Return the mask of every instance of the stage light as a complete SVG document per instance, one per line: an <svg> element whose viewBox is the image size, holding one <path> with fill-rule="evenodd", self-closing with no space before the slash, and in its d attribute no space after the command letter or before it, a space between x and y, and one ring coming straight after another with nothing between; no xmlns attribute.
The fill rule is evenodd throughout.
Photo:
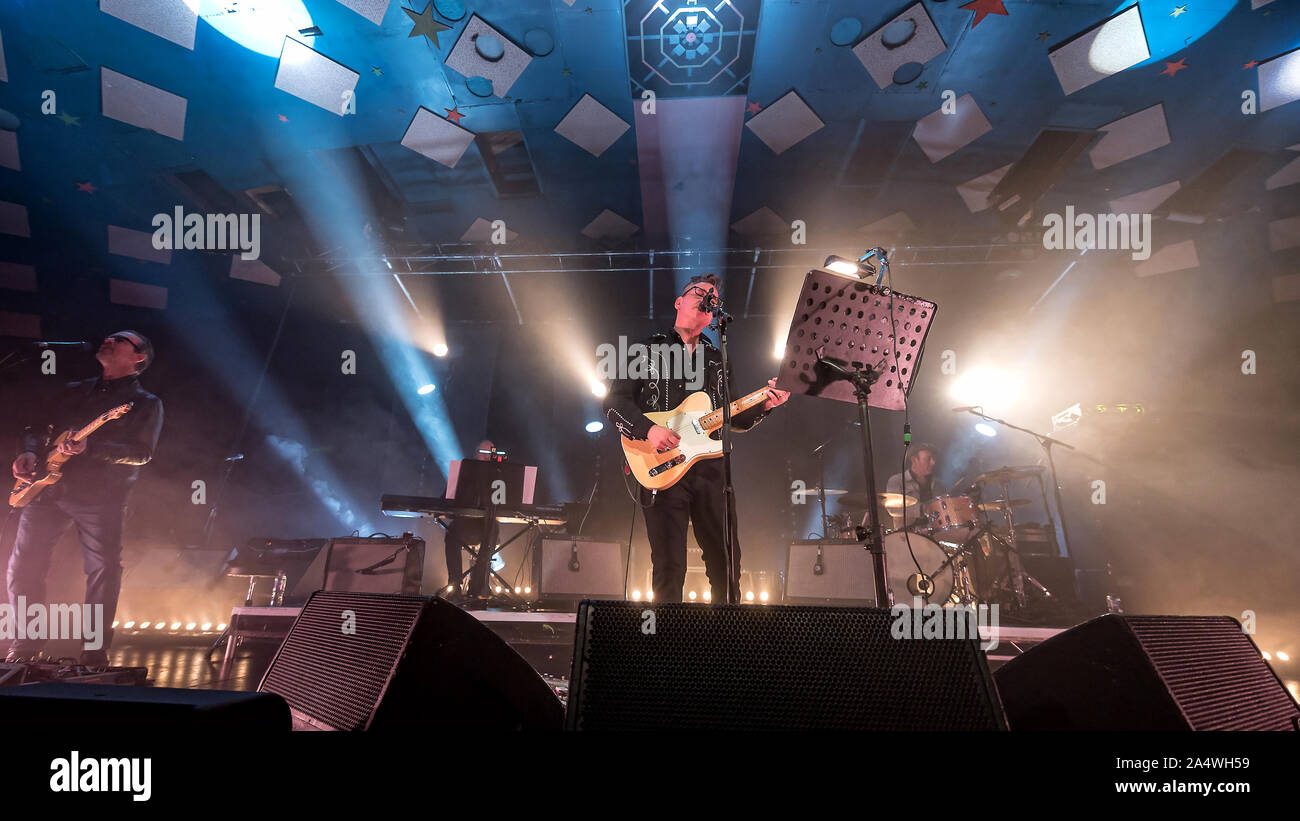
<svg viewBox="0 0 1300 821"><path fill-rule="evenodd" d="M780 340L775 343L775 346L773 352L773 358L780 360L784 357L786 346L784 340Z"/></svg>
<svg viewBox="0 0 1300 821"><path fill-rule="evenodd" d="M981 406L988 412L994 411L1011 406L1021 395L1021 381L1009 373L990 367L976 367L959 376L953 384L950 395L954 400L964 405Z"/></svg>
<svg viewBox="0 0 1300 821"><path fill-rule="evenodd" d="M430 394L434 392L436 388L434 384L430 383L426 383L417 389L417 394L422 396Z"/></svg>
<svg viewBox="0 0 1300 821"><path fill-rule="evenodd" d="M157 622L154 626L155 629L158 630L164 629L166 626L164 622Z"/></svg>
<svg viewBox="0 0 1300 821"><path fill-rule="evenodd" d="M654 595L652 591L647 591L645 595L647 601L654 601Z"/></svg>
<svg viewBox="0 0 1300 821"><path fill-rule="evenodd" d="M827 257L823 267L834 272L853 276L861 278L861 267L856 261L848 259L836 255L832 255Z"/></svg>
<svg viewBox="0 0 1300 821"><path fill-rule="evenodd" d="M187 623L185 628L187 631L191 631L195 629L198 623L192 622Z"/></svg>
<svg viewBox="0 0 1300 821"><path fill-rule="evenodd" d="M603 431L604 423L598 420L594 420L587 423L585 427L586 432L595 434Z"/></svg>
<svg viewBox="0 0 1300 821"><path fill-rule="evenodd" d="M495 592L499 595L502 591L502 587L498 585L499 586L495 586Z"/></svg>
<svg viewBox="0 0 1300 821"><path fill-rule="evenodd" d="M446 588L447 592L452 592L456 589L454 585L449 584Z"/></svg>
<svg viewBox="0 0 1300 821"><path fill-rule="evenodd" d="M527 594L531 594L531 587L529 586L525 586L524 589L524 593Z"/></svg>
<svg viewBox="0 0 1300 821"><path fill-rule="evenodd" d="M755 599L754 592L750 591L746 593L746 600L751 602Z"/></svg>
<svg viewBox="0 0 1300 821"><path fill-rule="evenodd" d="M590 389L593 395L598 398L604 398L608 393L608 387L602 382L593 378L590 383Z"/></svg>
<svg viewBox="0 0 1300 821"><path fill-rule="evenodd" d="M217 625L217 629L223 631L227 628L227 624L225 623L220 623Z"/></svg>
<svg viewBox="0 0 1300 821"><path fill-rule="evenodd" d="M634 590L632 593L632 600L637 601L641 599L641 590Z"/></svg>
<svg viewBox="0 0 1300 821"><path fill-rule="evenodd" d="M1278 651L1276 654L1277 658L1285 662L1290 660L1288 654L1282 651Z"/></svg>
<svg viewBox="0 0 1300 821"><path fill-rule="evenodd" d="M711 601L711 591L706 590L703 594L703 599L706 601Z"/></svg>
<svg viewBox="0 0 1300 821"><path fill-rule="evenodd" d="M201 626L201 630L205 632L209 631L212 627L212 622L204 622Z"/></svg>
<svg viewBox="0 0 1300 821"><path fill-rule="evenodd" d="M693 590L689 592L688 596L691 601L694 601L697 597L697 593Z"/></svg>
<svg viewBox="0 0 1300 821"><path fill-rule="evenodd" d="M769 600L769 595L767 591L761 592L759 597L761 601L766 602Z"/></svg>
<svg viewBox="0 0 1300 821"><path fill-rule="evenodd" d="M987 437L997 437L997 430L992 426L986 423L980 422L975 425L974 428L980 434Z"/></svg>
<svg viewBox="0 0 1300 821"><path fill-rule="evenodd" d="M1262 655L1264 660L1269 661L1272 659L1272 655L1266 651L1262 651Z"/></svg>
<svg viewBox="0 0 1300 821"><path fill-rule="evenodd" d="M150 626L151 622L145 621L140 624L140 629L146 629ZM128 623L128 627L131 626L131 623Z"/></svg>
<svg viewBox="0 0 1300 821"><path fill-rule="evenodd" d="M514 587L514 591L517 595L518 594L522 593L522 587L518 586Z"/></svg>
<svg viewBox="0 0 1300 821"><path fill-rule="evenodd" d="M181 622L173 622L171 625L170 629L174 631L174 630L178 630L181 626Z"/></svg>
<svg viewBox="0 0 1300 821"><path fill-rule="evenodd" d="M301 38L300 31L313 26L313 20L301 0L260 0L242 9L226 0L184 0L187 7L196 12L200 18L226 37L244 47L264 55L274 57L280 56L285 36Z"/></svg>
<svg viewBox="0 0 1300 821"><path fill-rule="evenodd" d="M436 357L444 357L448 355L449 349L445 343L436 343L433 347L433 352Z"/></svg>
<svg viewBox="0 0 1300 821"><path fill-rule="evenodd" d="M114 621L112 624L113 629L114 628L116 628L119 626L119 622L118 621Z"/></svg>

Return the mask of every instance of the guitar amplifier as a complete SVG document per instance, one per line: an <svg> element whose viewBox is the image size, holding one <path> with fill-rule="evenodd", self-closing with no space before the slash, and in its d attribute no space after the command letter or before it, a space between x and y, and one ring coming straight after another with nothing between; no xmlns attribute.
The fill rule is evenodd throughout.
<svg viewBox="0 0 1300 821"><path fill-rule="evenodd" d="M626 549L623 543L602 541L584 538L560 538L550 537L542 539L538 560L534 564L534 582L538 598L579 601L585 599L625 599L625 563Z"/></svg>
<svg viewBox="0 0 1300 821"><path fill-rule="evenodd" d="M875 605L874 579L870 553L857 541L832 539L795 541L790 545L786 565L785 602L792 603L825 604L847 606Z"/></svg>
<svg viewBox="0 0 1300 821"><path fill-rule="evenodd" d="M422 580L425 546L425 541L408 533L399 538L366 538L354 537L331 540L328 546L320 551L292 592L292 598L305 597L317 590L419 595Z"/></svg>

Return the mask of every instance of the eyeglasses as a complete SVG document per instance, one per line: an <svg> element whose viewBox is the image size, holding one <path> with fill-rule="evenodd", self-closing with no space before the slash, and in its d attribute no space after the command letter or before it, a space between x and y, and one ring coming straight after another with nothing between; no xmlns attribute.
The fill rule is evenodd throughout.
<svg viewBox="0 0 1300 821"><path fill-rule="evenodd" d="M135 352L141 352L141 347L139 346L128 337L119 334L107 338L114 342L125 342L131 346Z"/></svg>
<svg viewBox="0 0 1300 821"><path fill-rule="evenodd" d="M706 298L710 292L707 290L699 286L692 286L682 293L682 297L691 296L695 296L701 299Z"/></svg>

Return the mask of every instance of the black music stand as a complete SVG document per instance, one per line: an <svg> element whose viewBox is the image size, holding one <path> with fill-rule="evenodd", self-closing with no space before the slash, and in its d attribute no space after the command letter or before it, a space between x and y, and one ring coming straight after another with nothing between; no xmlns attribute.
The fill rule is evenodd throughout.
<svg viewBox="0 0 1300 821"><path fill-rule="evenodd" d="M815 268L806 275L792 319L776 388L781 390L858 404L863 440L864 466L869 500L877 499L869 407L902 410L920 364L925 340L938 307L935 303L872 284L857 276ZM868 506L869 528L863 540L873 556L877 606L892 606L893 598L889 585L877 504Z"/></svg>

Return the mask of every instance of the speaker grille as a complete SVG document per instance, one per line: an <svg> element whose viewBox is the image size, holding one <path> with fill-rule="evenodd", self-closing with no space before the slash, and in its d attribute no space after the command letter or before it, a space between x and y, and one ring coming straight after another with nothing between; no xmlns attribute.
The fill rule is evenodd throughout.
<svg viewBox="0 0 1300 821"><path fill-rule="evenodd" d="M428 601L427 597L321 591L313 595L298 618L262 682L258 690L278 694L287 701L291 709L335 730L365 730L394 672L408 638ZM355 613L355 634L344 633L344 611Z"/></svg>
<svg viewBox="0 0 1300 821"><path fill-rule="evenodd" d="M650 606L621 602L584 602L580 609L567 723L575 729L856 729L860 730L999 729L1006 727L978 640L908 640L891 638L889 610L869 608L667 604ZM649 624L653 612L653 635L643 631Z"/></svg>
<svg viewBox="0 0 1300 821"><path fill-rule="evenodd" d="M1231 617L1196 617L1128 616L1126 621L1194 730L1293 730L1300 710L1239 624Z"/></svg>

